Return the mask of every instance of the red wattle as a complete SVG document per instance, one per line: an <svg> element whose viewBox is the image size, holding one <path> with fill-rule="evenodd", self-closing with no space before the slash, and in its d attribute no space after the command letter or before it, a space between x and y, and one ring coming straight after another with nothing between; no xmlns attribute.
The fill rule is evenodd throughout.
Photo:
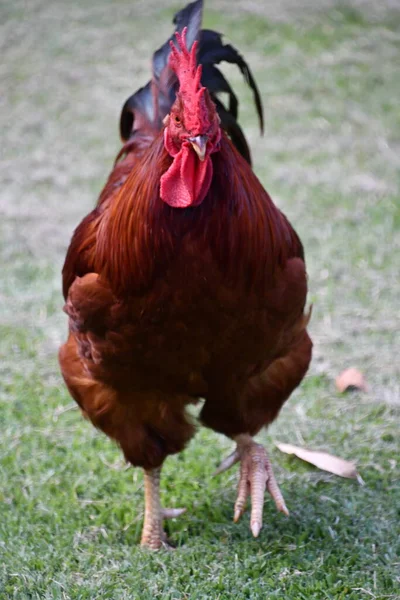
<svg viewBox="0 0 400 600"><path fill-rule="evenodd" d="M207 193L211 183L213 172L212 162L210 156L207 156L204 161L200 161L189 142L185 142L182 146L179 152L175 154L173 162L169 168L161 177L160 194L162 200L171 206L177 208L185 208L189 206L197 206L203 201Z"/></svg>

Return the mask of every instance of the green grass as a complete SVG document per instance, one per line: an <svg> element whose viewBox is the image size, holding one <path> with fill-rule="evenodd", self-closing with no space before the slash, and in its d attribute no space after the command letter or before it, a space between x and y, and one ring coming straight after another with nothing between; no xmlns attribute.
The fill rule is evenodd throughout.
<svg viewBox="0 0 400 600"><path fill-rule="evenodd" d="M186 515L167 524L177 551L152 554L138 548L143 514L142 472L127 468L117 448L82 419L61 381L55 354L67 331L60 290L60 270L72 229L92 206L118 149L117 124L119 109L132 90L147 81L149 55L169 33L172 10L168 2L55 2L19 0L0 4L1 86L3 92L0 121L3 138L0 159L0 421L0 599L150 599L180 600L245 598L278 600L399 598L400 514L399 430L400 396L399 327L400 201L400 128L398 60L400 49L400 13L392 2L319 2L253 2L249 5L217 0L206 11L205 25L224 31L250 62L264 98L267 134L259 139L248 93L243 87L239 73L226 69L242 96L242 120L254 151L255 169L273 197L295 225L305 244L314 312L310 329L315 343L314 361L307 379L284 408L278 421L259 438L268 446L291 514L287 520L266 499L265 525L258 540L251 539L248 513L237 526L232 523L237 472L211 478L213 470L232 443L202 428L184 453L166 461L163 478L163 503L188 508ZM273 439L323 449L357 461L365 486L323 473L275 449ZM362 369L368 378L369 393L340 396L335 390L334 378L342 369L353 365Z"/></svg>

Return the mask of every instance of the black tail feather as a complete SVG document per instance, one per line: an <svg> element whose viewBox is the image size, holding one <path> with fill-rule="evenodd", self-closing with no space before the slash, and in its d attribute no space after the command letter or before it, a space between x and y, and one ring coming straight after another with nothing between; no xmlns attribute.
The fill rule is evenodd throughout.
<svg viewBox="0 0 400 600"><path fill-rule="evenodd" d="M246 82L252 90L257 112L259 119L260 129L262 133L264 129L263 110L261 99L258 88L250 69L246 62L236 49L232 45L228 44L224 45L222 41L222 35L211 30L202 30L201 33L199 53L199 61L203 64L210 64L214 65L224 61L238 66L244 77Z"/></svg>
<svg viewBox="0 0 400 600"><path fill-rule="evenodd" d="M219 99L215 97L214 101L217 107L218 113L220 117L222 126L231 139L236 148L246 161L251 165L251 155L249 146L242 130L239 124L232 114L227 110Z"/></svg>
<svg viewBox="0 0 400 600"><path fill-rule="evenodd" d="M214 103L215 101L215 95L219 93L227 93L229 97L229 112L234 119L236 120L238 116L238 100L229 83L221 72L212 64L203 64L202 80L208 84L206 86L213 98Z"/></svg>
<svg viewBox="0 0 400 600"><path fill-rule="evenodd" d="M154 105L151 82L148 82L145 86L141 88L134 94L127 99L122 109L120 119L120 135L123 141L127 141L135 130L136 131L145 124L154 122Z"/></svg>
<svg viewBox="0 0 400 600"><path fill-rule="evenodd" d="M170 52L170 41L175 41L174 33L159 49L154 52L152 60L153 80L153 86L150 82L131 96L123 106L120 118L120 136L125 143L139 129L138 118L141 127L143 119L147 120L148 125L154 128L160 128L163 117L168 113L174 101L177 84L176 76L168 66L168 60ZM175 31L181 32L187 26L186 38L188 47L191 48L194 41L199 38L202 19L202 10L203 4L202 0L197 0L188 5L176 14L173 21L176 26ZM141 96L137 103L136 99L137 95Z"/></svg>
<svg viewBox="0 0 400 600"><path fill-rule="evenodd" d="M223 61L237 65L252 91L262 134L264 128L263 109L259 91L250 69L246 62L236 49L230 44L224 45L220 34L211 30L201 30L203 0L197 0L189 4L175 15L174 22L177 31L181 32L187 26L187 44L190 49L195 40L199 39L198 62L203 65L202 84L207 87L217 107L222 126L230 137L240 153L250 163L250 151L242 130L237 121L239 102L228 81L215 65ZM175 99L177 84L176 77L167 64L170 52L170 41L175 39L174 34L153 54L153 80L130 97L123 106L120 121L120 132L122 140L126 141L145 124L159 130L163 118L169 111ZM218 97L220 93L228 93L229 101L227 108Z"/></svg>
<svg viewBox="0 0 400 600"><path fill-rule="evenodd" d="M174 34L153 54L153 77L159 82L163 70L167 65L170 52L170 41L176 43L175 32L181 33L184 28L187 27L186 38L187 45L190 50L195 40L199 38L199 33L201 29L203 4L202 0L197 0L188 5L174 16L173 22L176 26Z"/></svg>

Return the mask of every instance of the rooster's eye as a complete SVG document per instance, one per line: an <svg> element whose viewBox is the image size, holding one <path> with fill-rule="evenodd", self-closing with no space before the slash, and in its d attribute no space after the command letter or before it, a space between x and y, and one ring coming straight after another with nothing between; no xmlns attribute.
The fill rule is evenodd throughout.
<svg viewBox="0 0 400 600"><path fill-rule="evenodd" d="M182 123L181 122L181 118L180 120L179 116L175 115L174 117L174 121L177 126L180 127Z"/></svg>

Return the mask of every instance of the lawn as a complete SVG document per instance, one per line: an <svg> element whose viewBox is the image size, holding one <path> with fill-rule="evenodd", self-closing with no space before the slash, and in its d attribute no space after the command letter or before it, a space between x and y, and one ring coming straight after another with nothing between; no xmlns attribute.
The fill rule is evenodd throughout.
<svg viewBox="0 0 400 600"><path fill-rule="evenodd" d="M72 230L93 205L119 148L117 126L120 108L132 90L147 82L150 53L171 33L170 18L180 4L163 1L93 1L3 0L0 4L0 128L2 135L0 159L0 599L196 600L205 599L354 600L400 598L400 462L399 458L400 388L400 103L400 6L392 0L304 1L207 2L205 25L225 32L250 62L265 102L266 132L262 139L239 73L227 69L242 99L242 122L254 151L254 168L276 202L296 226L306 249L313 317L310 330L316 347L309 375L281 412L279 420L259 437L269 449L291 516L277 514L270 500L266 499L264 528L256 541L250 536L248 512L236 526L232 521L237 470L212 479L212 472L233 443L202 428L184 453L166 461L162 485L164 504L189 508L185 515L167 524L177 550L152 554L138 547L143 513L143 473L126 467L117 448L83 420L62 383L55 354L66 334L66 318L61 309L60 271ZM328 451L356 461L365 486L329 475L279 452L272 443L277 440ZM368 382L368 393L337 394L333 383L337 374L350 365L363 370Z"/></svg>

